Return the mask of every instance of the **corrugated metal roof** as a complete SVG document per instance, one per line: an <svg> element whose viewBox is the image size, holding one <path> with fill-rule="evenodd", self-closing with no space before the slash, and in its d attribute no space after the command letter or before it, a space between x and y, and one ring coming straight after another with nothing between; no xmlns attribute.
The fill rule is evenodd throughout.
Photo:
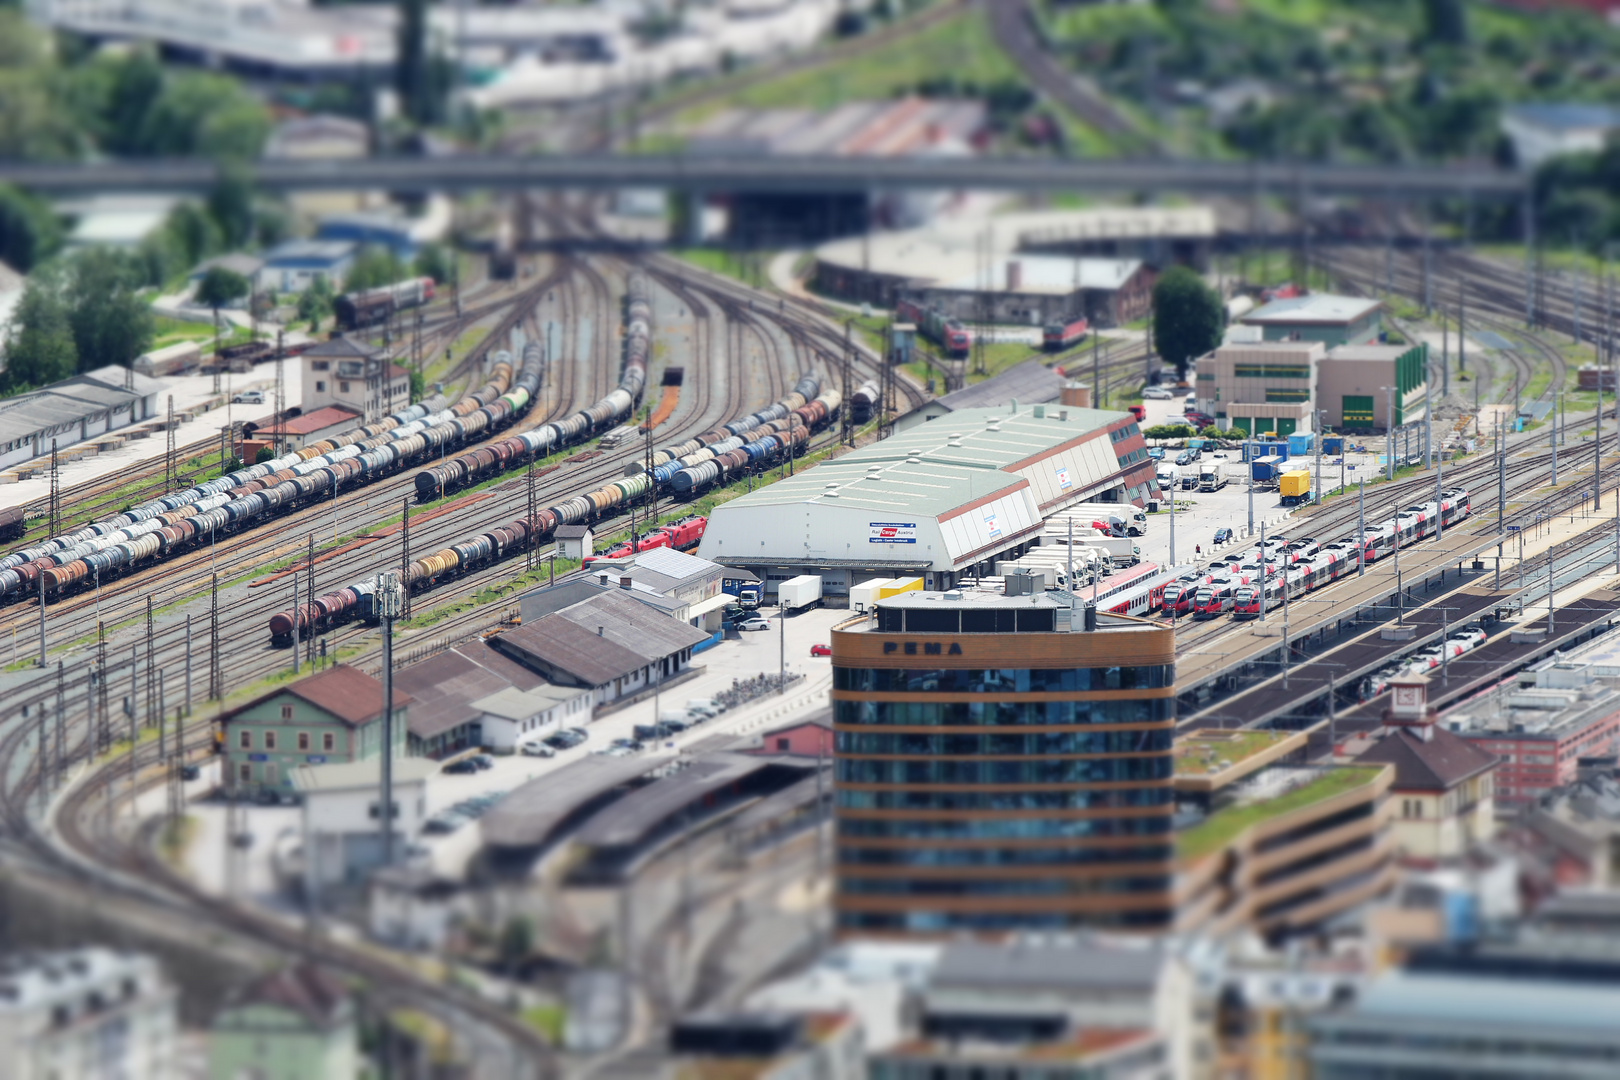
<svg viewBox="0 0 1620 1080"><path fill-rule="evenodd" d="M1059 398L1063 384L1063 378L1035 358L1008 369L996 376L939 398L934 404L956 412L964 409L1004 407L1015 400L1021 405L1051 402Z"/></svg>
<svg viewBox="0 0 1620 1080"><path fill-rule="evenodd" d="M24 441L43 431L77 423L86 418L99 416L109 410L126 408L132 403L156 394L162 389L162 384L148 377L115 365L93 370L29 393L18 395L0 402L0 442Z"/></svg>
<svg viewBox="0 0 1620 1080"><path fill-rule="evenodd" d="M1381 300L1328 294L1309 295L1275 300L1241 317L1241 323L1252 325L1275 324L1332 324L1349 323L1384 305Z"/></svg>
<svg viewBox="0 0 1620 1080"><path fill-rule="evenodd" d="M610 804L589 819L574 838L580 843L592 847L615 847L635 844L697 801L753 774L781 762L768 757L721 752L706 755L691 762L686 768L653 782ZM804 761L795 758L791 764L803 768Z"/></svg>
<svg viewBox="0 0 1620 1080"><path fill-rule="evenodd" d="M545 842L556 828L584 805L672 760L675 754L617 757L591 755L529 782L513 791L480 820L480 833L485 844L495 847L535 847Z"/></svg>
<svg viewBox="0 0 1620 1080"><path fill-rule="evenodd" d="M641 658L642 664L673 655L708 639L708 635L687 624L663 615L619 590L609 590L560 611L556 615L593 634L599 626L606 640Z"/></svg>
<svg viewBox="0 0 1620 1080"><path fill-rule="evenodd" d="M638 553L633 560L634 565L659 574L675 581L682 581L720 570L718 564L672 548L655 548Z"/></svg>
<svg viewBox="0 0 1620 1080"><path fill-rule="evenodd" d="M521 661L531 660L544 667L560 670L585 685L601 686L639 670L648 664L647 658L606 638L606 624L601 635L553 612L533 623L502 634L492 640L496 648Z"/></svg>

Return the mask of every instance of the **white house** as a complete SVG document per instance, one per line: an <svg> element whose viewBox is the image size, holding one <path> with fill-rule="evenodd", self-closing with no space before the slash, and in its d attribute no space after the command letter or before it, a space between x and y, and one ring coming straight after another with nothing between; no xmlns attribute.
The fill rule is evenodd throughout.
<svg viewBox="0 0 1620 1080"><path fill-rule="evenodd" d="M303 874L306 893L313 898L332 885L357 884L381 862L380 807L380 758L372 757L353 762L294 766L289 777L292 787L302 795ZM420 836L425 821L440 808L433 801L434 787L429 781L439 773L439 762L413 757L393 761L394 842L396 855L402 855L406 845Z"/></svg>
<svg viewBox="0 0 1620 1080"><path fill-rule="evenodd" d="M1504 110L1500 123L1501 131L1512 142L1516 161L1522 168L1533 169L1554 156L1602 150L1611 133L1620 128L1620 109L1601 104L1533 103L1514 106Z"/></svg>
<svg viewBox="0 0 1620 1080"><path fill-rule="evenodd" d="M550 685L543 685L527 691L512 687L504 689L472 702L472 707L480 712L481 744L499 752L513 752L525 744L538 742L564 727L581 726L589 722L591 717L591 692L587 688Z"/></svg>

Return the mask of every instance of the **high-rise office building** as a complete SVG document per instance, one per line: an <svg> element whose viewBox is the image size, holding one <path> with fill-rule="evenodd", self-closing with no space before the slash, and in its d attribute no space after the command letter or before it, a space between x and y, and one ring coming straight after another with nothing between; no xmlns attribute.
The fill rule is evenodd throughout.
<svg viewBox="0 0 1620 1080"><path fill-rule="evenodd" d="M1173 631L1142 620L1070 608L1067 597L1029 590L1033 579L1009 576L1006 591L909 592L879 601L871 615L842 624L832 632L837 760L837 920L844 934L924 935L1081 927L1162 928L1173 918Z"/></svg>

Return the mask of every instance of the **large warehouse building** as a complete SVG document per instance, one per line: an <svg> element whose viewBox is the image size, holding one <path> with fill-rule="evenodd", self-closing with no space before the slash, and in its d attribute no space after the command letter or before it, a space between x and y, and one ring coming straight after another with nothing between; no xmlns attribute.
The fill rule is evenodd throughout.
<svg viewBox="0 0 1620 1080"><path fill-rule="evenodd" d="M1018 406L964 409L718 506L711 514L698 554L720 564L748 569L763 580L768 597L782 580L804 574L819 575L827 597L847 596L850 585L875 576L924 575L927 589L948 589L963 575L992 573L995 561L1021 555L1041 533L1044 517L1081 502L1143 502L1156 475L1138 425L1130 414L1056 405Z"/></svg>

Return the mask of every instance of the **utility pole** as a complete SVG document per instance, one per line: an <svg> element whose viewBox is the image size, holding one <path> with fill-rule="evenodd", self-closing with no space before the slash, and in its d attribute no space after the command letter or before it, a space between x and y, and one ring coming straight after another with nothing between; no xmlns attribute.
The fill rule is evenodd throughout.
<svg viewBox="0 0 1620 1080"><path fill-rule="evenodd" d="M38 666L44 669L47 665L45 584L43 571L37 575L38 589L39 623L38 621L39 647Z"/></svg>
<svg viewBox="0 0 1620 1080"><path fill-rule="evenodd" d="M173 492L178 486L176 451L176 426L174 412L174 396L170 394L167 401L165 470L165 492Z"/></svg>
<svg viewBox="0 0 1620 1080"><path fill-rule="evenodd" d="M292 622L292 649L293 673L296 679L300 674L301 664L301 629L302 611L300 603L299 584L299 578L296 568L291 575L293 586Z"/></svg>
<svg viewBox="0 0 1620 1080"><path fill-rule="evenodd" d="M223 699L223 681L220 660L219 620L218 615L218 572L211 574L210 609L209 687L209 696L211 700Z"/></svg>
<svg viewBox="0 0 1620 1080"><path fill-rule="evenodd" d="M62 533L58 447L57 439L53 438L51 443L49 502L49 535L54 538Z"/></svg>
<svg viewBox="0 0 1620 1080"><path fill-rule="evenodd" d="M1558 417L1558 403L1562 395L1555 392L1554 409L1554 421L1550 428L1551 462L1551 481L1553 485L1558 485L1558 444L1559 426L1557 421Z"/></svg>
<svg viewBox="0 0 1620 1080"><path fill-rule="evenodd" d="M185 711L188 718L192 711L192 660L193 654L192 617L188 613L185 624L185 669L184 673L185 685Z"/></svg>
<svg viewBox="0 0 1620 1080"><path fill-rule="evenodd" d="M1323 497L1322 476L1322 446L1325 414L1325 410L1317 409L1315 416L1316 422L1315 426L1316 430L1314 441L1315 457L1315 496L1313 501L1320 503ZM1252 476L1252 466L1250 470Z"/></svg>
<svg viewBox="0 0 1620 1080"><path fill-rule="evenodd" d="M286 435L283 425L286 407L285 394L284 347L284 331L278 328L276 338L275 397L275 425L276 429L275 448L276 456L281 456L284 451Z"/></svg>
<svg viewBox="0 0 1620 1080"><path fill-rule="evenodd" d="M402 501L402 559L400 575L401 588L403 595L403 616L408 619L411 615L411 595L409 571L410 567L410 537L409 526L410 504L409 496L403 496Z"/></svg>
<svg viewBox="0 0 1620 1080"><path fill-rule="evenodd" d="M535 548L537 542L534 458L532 454L526 474L526 510L527 532L526 571L532 571L534 567Z"/></svg>
<svg viewBox="0 0 1620 1080"><path fill-rule="evenodd" d="M1439 459L1436 463L1436 503L1437 507L1436 530L1436 543L1443 539L1444 529L1444 496L1443 471L1444 461Z"/></svg>
<svg viewBox="0 0 1620 1080"><path fill-rule="evenodd" d="M394 746L393 679L393 657L392 638L394 621L401 613L403 605L402 587L393 572L385 572L379 576L376 600L383 636L383 691L381 765L381 790L378 816L381 823L382 863L385 867L393 865L395 810L394 806L392 777Z"/></svg>
<svg viewBox="0 0 1620 1080"><path fill-rule="evenodd" d="M1358 561L1357 576L1362 577L1365 573L1366 554L1364 538L1365 534L1365 477L1361 477L1358 499L1358 523L1357 530L1358 552Z"/></svg>
<svg viewBox="0 0 1620 1080"><path fill-rule="evenodd" d="M315 598L313 578L314 557L313 546L313 532L307 536L305 595L307 604L313 605ZM315 652L315 638L313 622L306 640L306 659L314 668Z"/></svg>
<svg viewBox="0 0 1620 1080"><path fill-rule="evenodd" d="M145 726L151 726L154 709L156 675L153 610L151 594L146 597L146 708L144 716Z"/></svg>
<svg viewBox="0 0 1620 1080"><path fill-rule="evenodd" d="M97 634L98 638L96 673L95 679L99 719L97 726L96 751L101 754L110 749L111 741L110 694L106 647L105 623L98 620Z"/></svg>

